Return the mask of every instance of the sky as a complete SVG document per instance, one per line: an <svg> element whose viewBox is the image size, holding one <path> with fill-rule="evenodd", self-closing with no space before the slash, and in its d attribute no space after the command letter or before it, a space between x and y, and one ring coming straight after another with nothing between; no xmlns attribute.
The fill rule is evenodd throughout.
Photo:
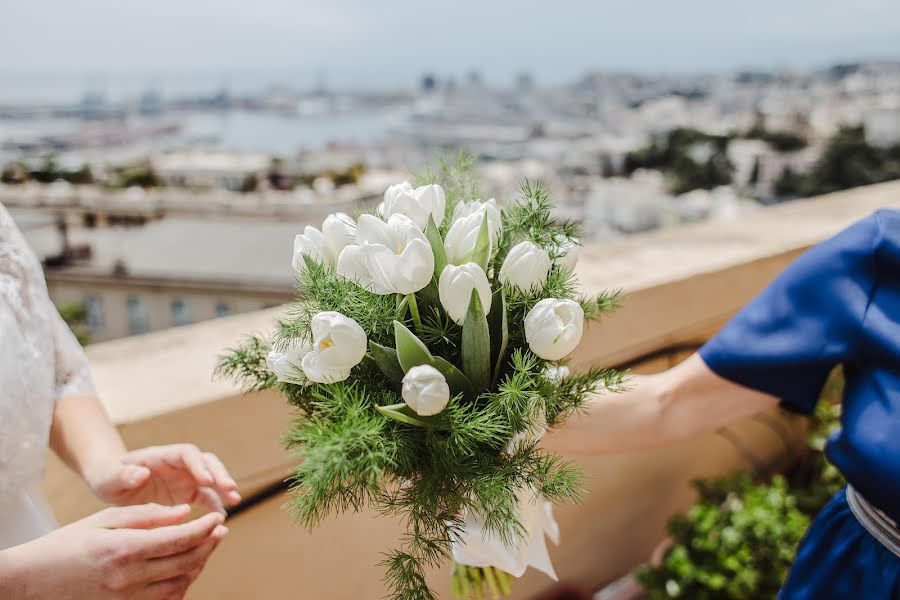
<svg viewBox="0 0 900 600"><path fill-rule="evenodd" d="M582 0L459 0L439 2L424 0L89 0L0 0L0 84L28 80L44 83L67 80L104 81L127 76L164 85L177 80L290 79L294 85L312 85L323 72L332 88L413 87L424 72L461 77L476 68L488 82L509 83L519 71L529 71L540 84L572 81L590 69L655 73L686 73L758 68L801 69L866 58L900 58L900 0L679 0Z"/></svg>

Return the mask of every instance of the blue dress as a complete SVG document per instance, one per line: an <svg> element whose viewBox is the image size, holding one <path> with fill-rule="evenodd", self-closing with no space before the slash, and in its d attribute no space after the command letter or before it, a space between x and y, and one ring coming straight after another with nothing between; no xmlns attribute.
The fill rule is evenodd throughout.
<svg viewBox="0 0 900 600"><path fill-rule="evenodd" d="M858 492L896 523L900 523L900 210L881 210L803 254L699 351L702 358L715 373L738 384L776 396L786 409L810 415L831 368L842 363L846 379L841 428L828 440L826 455ZM900 599L900 559L869 534L852 515L843 491L834 497L816 518L798 550L797 559L779 598L788 599Z"/></svg>

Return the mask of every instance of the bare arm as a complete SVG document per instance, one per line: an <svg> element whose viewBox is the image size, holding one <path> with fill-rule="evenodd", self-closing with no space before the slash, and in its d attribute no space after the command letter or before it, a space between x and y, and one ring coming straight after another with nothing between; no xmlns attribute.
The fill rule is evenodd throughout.
<svg viewBox="0 0 900 600"><path fill-rule="evenodd" d="M111 422L93 390L86 357L64 322L55 314L55 336L57 383L57 400L51 428L50 443L57 455L76 472L82 476L101 500L119 505L155 502L166 504L190 503L201 504L214 511L225 512L225 505L236 505L240 500L236 483L220 460L213 453L203 452L192 444L176 444L146 448L128 452L117 430Z"/></svg>
<svg viewBox="0 0 900 600"><path fill-rule="evenodd" d="M697 353L678 365L659 374L632 377L628 391L616 394L606 393L595 395L582 411L548 432L543 441L545 447L567 454L591 455L643 449L670 444L704 432L710 431L778 405L778 398L739 385L719 376L708 368Z"/></svg>
<svg viewBox="0 0 900 600"><path fill-rule="evenodd" d="M55 353L57 398L50 435L50 447L69 467L89 481L91 474L119 461L127 450L118 432L108 418L94 391L87 359L82 349L63 320L55 311L52 316Z"/></svg>
<svg viewBox="0 0 900 600"><path fill-rule="evenodd" d="M98 399L92 395L75 395L61 398L56 404L50 436L50 444L55 453L71 468L90 483L93 474L103 471L120 462L121 458L126 452L126 448L117 430L111 423Z"/></svg>

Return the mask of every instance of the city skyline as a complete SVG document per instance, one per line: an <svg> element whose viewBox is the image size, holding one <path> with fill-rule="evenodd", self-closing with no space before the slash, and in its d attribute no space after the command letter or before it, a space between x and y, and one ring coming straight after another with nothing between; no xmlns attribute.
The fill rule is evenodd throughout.
<svg viewBox="0 0 900 600"><path fill-rule="evenodd" d="M90 0L74 5L38 0L27 3L8 3L0 28L0 76L11 82L48 79L98 86L125 76L169 88L198 77L240 87L240 82L256 78L261 84L288 83L300 87L314 87L324 72L329 85L337 89L410 88L425 73L461 78L475 69L491 84L510 84L519 72L530 72L538 83L551 85L573 81L589 70L665 74L724 72L745 69L811 69L843 61L900 57L900 4L882 0L864 0L852 3L802 1L790 3L762 0L741 9L706 0L684 2L582 3L565 0L551 6L500 1L488 5L467 0L438 8L401 0L386 8L354 0L318 3L263 0L237 7L201 0L178 4L173 0L123 5L107 0Z"/></svg>

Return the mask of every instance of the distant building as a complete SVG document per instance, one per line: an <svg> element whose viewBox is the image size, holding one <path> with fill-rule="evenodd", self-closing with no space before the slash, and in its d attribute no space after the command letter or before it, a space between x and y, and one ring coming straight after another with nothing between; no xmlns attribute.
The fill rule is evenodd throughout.
<svg viewBox="0 0 900 600"><path fill-rule="evenodd" d="M271 163L271 158L266 154L244 153L213 150L187 149L159 155L152 159L152 166L155 172L166 185L178 187L201 188L221 188L233 191L242 191L250 180L254 179L258 182L264 181Z"/></svg>
<svg viewBox="0 0 900 600"><path fill-rule="evenodd" d="M616 231L624 233L634 233L654 229L665 223L671 210L673 197L666 189L664 176L656 171L637 170L630 179L617 177L597 180L593 182L585 200L584 213L585 228L596 236L600 236L604 231Z"/></svg>
<svg viewBox="0 0 900 600"><path fill-rule="evenodd" d="M85 257L68 264L44 268L51 298L58 305L73 303L84 305L87 315L86 324L93 342L124 337L282 304L293 300L295 279L290 266L293 238L306 224L246 218L230 219L168 218L137 228L76 229L69 232L70 243L76 247L89 249ZM59 242L53 243L53 228L32 226L23 227L26 238L42 259L58 251Z"/></svg>
<svg viewBox="0 0 900 600"><path fill-rule="evenodd" d="M884 147L890 147L900 144L900 99L894 99L868 111L864 116L863 123L867 142L873 146Z"/></svg>

